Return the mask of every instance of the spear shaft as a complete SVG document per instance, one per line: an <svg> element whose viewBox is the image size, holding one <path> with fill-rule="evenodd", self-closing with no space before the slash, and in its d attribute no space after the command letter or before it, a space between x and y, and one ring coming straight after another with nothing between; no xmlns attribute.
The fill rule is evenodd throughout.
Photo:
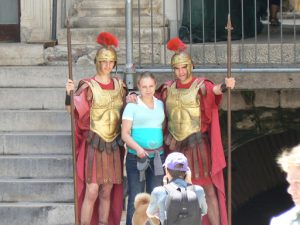
<svg viewBox="0 0 300 225"><path fill-rule="evenodd" d="M74 92L72 91L70 92L71 104L71 113L70 111L71 117L71 124L72 142L72 146L73 166L73 173L74 185L73 183L74 191L74 207L75 221L75 225L79 225L78 213L77 190L77 175L76 170L77 172L76 161L76 152L75 133L75 124L74 105ZM69 19L67 19L67 40L68 60L68 78L73 81L72 65L72 61L71 42L71 35L70 28Z"/></svg>
<svg viewBox="0 0 300 225"><path fill-rule="evenodd" d="M227 95L227 133L228 137L227 158L228 162L227 169L227 173L228 177L227 179L228 185L227 183L228 195L227 200L228 206L227 204L228 216L228 225L232 225L232 173L231 166L232 168L231 155L231 90L232 89L228 88ZM226 25L227 34L227 78L231 78L231 32L233 29L231 22L230 12L228 15L227 26Z"/></svg>

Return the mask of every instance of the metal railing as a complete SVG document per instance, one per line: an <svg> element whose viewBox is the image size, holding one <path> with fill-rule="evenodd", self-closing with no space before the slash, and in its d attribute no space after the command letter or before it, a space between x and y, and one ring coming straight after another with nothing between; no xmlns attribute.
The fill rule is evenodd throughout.
<svg viewBox="0 0 300 225"><path fill-rule="evenodd" d="M298 65L300 62L300 43L297 39L297 34L300 28L300 10L300 0L290 0L288 1L280 0L277 13L278 21L270 23L269 18L273 15L270 10L271 6L268 0L255 0L251 1L241 0L232 1L214 0L134 0L138 2L133 8L132 19L139 21L126 28L134 30L138 35L131 40L132 45L132 49L138 49L134 54L134 59L137 69L142 68L148 65L153 70L157 71L166 70L166 66L169 64L172 53L166 49L166 44L169 39L175 36L181 37L186 43L189 51L194 61L196 68L208 67L208 70L222 70L226 64L226 39L224 37L227 15L230 11L232 19L234 39L232 43L232 58L233 68L241 72L249 70L256 71L256 68L261 68L261 71L269 71L276 72L284 70L285 72L295 71L299 72ZM282 69L273 71L274 67ZM286 5L293 3L294 7Z"/></svg>

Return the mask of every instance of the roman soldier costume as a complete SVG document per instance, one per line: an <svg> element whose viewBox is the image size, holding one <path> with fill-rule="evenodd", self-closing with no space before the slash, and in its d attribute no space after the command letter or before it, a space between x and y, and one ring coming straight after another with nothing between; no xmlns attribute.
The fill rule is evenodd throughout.
<svg viewBox="0 0 300 225"><path fill-rule="evenodd" d="M212 184L216 187L219 204L221 224L227 225L227 216L225 198L225 192L223 174L223 169L226 165L222 144L219 123L218 111L221 100L221 95L214 95L213 90L214 84L205 78L192 77L191 81L185 85L178 80L166 82L160 89L160 97L164 100L168 119L168 128L165 135L165 144L169 147L169 152L178 151L184 153L188 160L192 171L192 179L193 183L203 186ZM177 66L186 66L188 77L192 76L193 63L189 54L185 52L185 45L178 37L168 41L167 48L175 52L171 60L171 65L173 69ZM210 224L206 216L205 216L202 224Z"/></svg>
<svg viewBox="0 0 300 225"><path fill-rule="evenodd" d="M96 183L99 185L109 183L113 184L111 196L111 206L109 220L109 225L120 225L123 203L122 170L124 150L120 135L121 114L123 107L126 94L126 88L123 82L117 78L112 78L110 83L106 85L98 82L94 77L90 77L79 82L78 88L75 93L74 102L75 107L76 129L77 165L77 170L78 208L80 211L84 197L86 183ZM117 57L114 47L118 47L118 41L114 36L107 32L103 32L98 36L97 41L102 46L98 51L95 58L96 67L99 67L101 61L114 61L116 67ZM98 225L98 202L102 199L96 201L94 207L91 225Z"/></svg>

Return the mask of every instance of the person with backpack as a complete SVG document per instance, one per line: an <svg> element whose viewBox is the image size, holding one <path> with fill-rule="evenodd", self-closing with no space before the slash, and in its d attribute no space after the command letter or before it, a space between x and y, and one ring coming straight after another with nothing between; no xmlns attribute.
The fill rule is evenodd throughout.
<svg viewBox="0 0 300 225"><path fill-rule="evenodd" d="M200 185L192 185L191 180L191 172L189 167L187 158L181 152L173 152L167 156L164 165L165 171L164 186L155 187L151 194L151 199L147 210L147 214L150 219L155 217L159 219L162 225L201 225L201 217L207 213L207 207L204 190Z"/></svg>

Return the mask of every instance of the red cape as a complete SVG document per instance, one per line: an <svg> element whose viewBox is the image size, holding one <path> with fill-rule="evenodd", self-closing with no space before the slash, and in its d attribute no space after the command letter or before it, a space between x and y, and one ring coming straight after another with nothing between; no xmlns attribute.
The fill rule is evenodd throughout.
<svg viewBox="0 0 300 225"><path fill-rule="evenodd" d="M75 127L76 149L76 164L77 186L77 191L78 215L80 220L81 209L85 193L85 185L86 187L85 178L85 152L86 139L90 128L90 108L89 103L86 98L87 89L88 85L81 81L79 87L74 96L75 114ZM119 225L121 220L123 205L123 184L114 184L111 194L111 204L109 217L108 221L109 225ZM91 224L92 225L98 225L98 211L99 199L95 202ZM89 78L84 81L88 81L92 78ZM123 155L121 157L122 161L123 161Z"/></svg>
<svg viewBox="0 0 300 225"><path fill-rule="evenodd" d="M213 82L205 78L197 78L198 83L199 82L203 81L206 87L207 92L205 96L201 95L201 128L204 128L208 133L210 138L211 148L212 170L211 178L213 183L216 188L219 204L221 223L223 225L228 225L226 205L226 198L225 191L223 174L223 170L226 166L226 162L225 160L221 137L219 118L219 114L218 113L220 104L222 99L222 95L215 95L212 90L214 86ZM163 94L167 87L171 86L174 81L167 81L164 85L159 88L157 93L157 97L162 99L164 98ZM202 225L210 225L207 216L203 217ZM192 180L194 184L197 184L197 181Z"/></svg>

